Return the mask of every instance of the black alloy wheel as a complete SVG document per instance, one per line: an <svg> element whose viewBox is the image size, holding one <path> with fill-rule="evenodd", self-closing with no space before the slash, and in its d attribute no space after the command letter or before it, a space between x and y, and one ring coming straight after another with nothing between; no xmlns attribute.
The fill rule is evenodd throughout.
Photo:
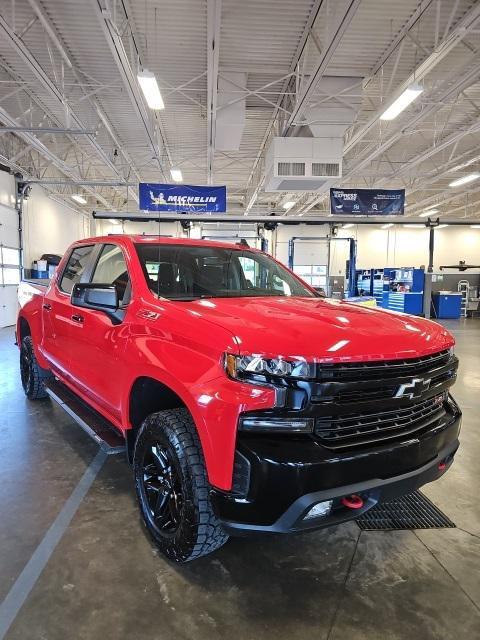
<svg viewBox="0 0 480 640"><path fill-rule="evenodd" d="M172 455L166 447L155 441L150 447L145 450L143 461L143 478L142 489L143 497L146 502L147 511L150 515L152 525L162 535L173 535L178 529L181 519L184 499L180 472Z"/></svg>

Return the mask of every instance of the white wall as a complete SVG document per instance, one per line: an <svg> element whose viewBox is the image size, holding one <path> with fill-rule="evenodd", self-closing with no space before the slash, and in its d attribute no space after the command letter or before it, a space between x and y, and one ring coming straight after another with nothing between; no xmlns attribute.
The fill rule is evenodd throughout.
<svg viewBox="0 0 480 640"><path fill-rule="evenodd" d="M5 172L0 170L0 244L13 248L18 248L19 244L18 225L18 214L14 207L15 201L15 185L13 176ZM16 315L16 286L10 285L6 286L0 286L0 328L14 324Z"/></svg>
<svg viewBox="0 0 480 640"><path fill-rule="evenodd" d="M359 226L346 230L339 230L338 237L355 237L357 241L357 268L390 266L395 267L428 265L429 230L412 228L394 227L385 230L375 226ZM434 271L441 265L457 263L461 260L480 265L480 230L468 227L448 227L435 231ZM288 239L293 236L326 236L327 227L301 226L278 226L276 234L276 258L287 264L288 254ZM348 246L346 242L336 245L336 259L332 260L335 271L345 267L345 260L348 256L343 249ZM300 247L307 247L314 255L315 249L314 243L298 243L299 251L306 251ZM323 253L319 242L318 254L320 258ZM294 252L297 254L297 245Z"/></svg>
<svg viewBox="0 0 480 640"><path fill-rule="evenodd" d="M90 235L90 226L89 217L51 199L41 186L33 185L30 197L24 201L23 214L24 262L25 268L31 268L32 262L40 258L43 253L53 253L62 255L72 242Z"/></svg>

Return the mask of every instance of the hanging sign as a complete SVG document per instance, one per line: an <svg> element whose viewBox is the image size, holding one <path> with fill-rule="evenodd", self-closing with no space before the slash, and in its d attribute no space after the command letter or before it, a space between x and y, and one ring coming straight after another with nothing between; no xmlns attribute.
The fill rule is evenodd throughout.
<svg viewBox="0 0 480 640"><path fill-rule="evenodd" d="M211 212L226 212L226 186L202 186L170 184L139 183L139 209L148 211L165 212L196 212L200 213Z"/></svg>
<svg viewBox="0 0 480 640"><path fill-rule="evenodd" d="M405 189L391 190L359 189L343 189L331 188L330 192L331 214L366 215L364 214L377 215L404 214L405 193Z"/></svg>

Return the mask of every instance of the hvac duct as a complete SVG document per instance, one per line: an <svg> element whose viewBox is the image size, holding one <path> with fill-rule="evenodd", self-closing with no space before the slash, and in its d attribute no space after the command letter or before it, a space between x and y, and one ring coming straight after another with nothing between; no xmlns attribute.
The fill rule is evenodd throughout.
<svg viewBox="0 0 480 640"><path fill-rule="evenodd" d="M222 151L238 151L240 147L242 137L245 125L246 107L246 92L242 92L242 87L246 87L247 77L246 73L235 72L231 72L227 74L223 73L218 79L218 90L216 120L215 137L215 149Z"/></svg>

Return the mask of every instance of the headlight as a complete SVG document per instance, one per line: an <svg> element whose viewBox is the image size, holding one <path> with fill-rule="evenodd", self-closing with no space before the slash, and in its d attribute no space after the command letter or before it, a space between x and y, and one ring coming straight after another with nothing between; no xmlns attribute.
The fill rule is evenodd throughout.
<svg viewBox="0 0 480 640"><path fill-rule="evenodd" d="M229 376L235 379L242 379L260 380L269 377L304 379L310 379L315 378L316 372L316 365L301 359L284 359L280 357L271 359L262 358L260 355L237 356L230 354L226 354L225 363L226 370Z"/></svg>

